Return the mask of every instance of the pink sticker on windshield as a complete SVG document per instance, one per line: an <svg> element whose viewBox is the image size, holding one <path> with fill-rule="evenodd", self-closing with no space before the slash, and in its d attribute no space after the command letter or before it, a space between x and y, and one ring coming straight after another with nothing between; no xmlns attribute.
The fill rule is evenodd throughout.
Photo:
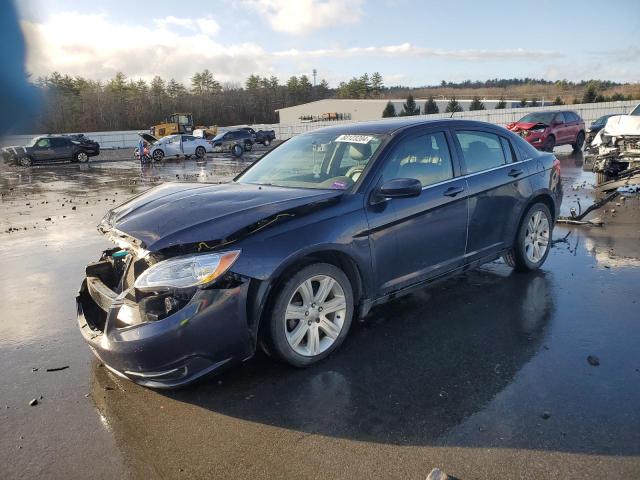
<svg viewBox="0 0 640 480"><path fill-rule="evenodd" d="M338 181L334 181L330 186L331 189L346 189L347 187L347 186L346 182L337 180Z"/></svg>

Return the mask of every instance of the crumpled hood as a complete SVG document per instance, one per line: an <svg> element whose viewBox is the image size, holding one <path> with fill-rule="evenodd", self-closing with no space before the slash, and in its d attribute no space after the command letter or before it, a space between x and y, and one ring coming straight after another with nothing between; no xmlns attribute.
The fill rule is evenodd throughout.
<svg viewBox="0 0 640 480"><path fill-rule="evenodd" d="M506 127L510 130L515 131L524 130L528 130L536 126L544 127L548 127L549 126L545 124L540 122L515 122L510 124Z"/></svg>
<svg viewBox="0 0 640 480"><path fill-rule="evenodd" d="M605 143L604 137L638 136L640 136L640 116L624 115L617 115L609 118L604 127L598 132L591 145L595 147Z"/></svg>
<svg viewBox="0 0 640 480"><path fill-rule="evenodd" d="M100 231L106 232L114 229L139 241L141 247L152 252L175 246L205 242L225 241L244 229L276 215L307 205L334 199L342 195L343 191L334 191L263 186L235 183L222 184L182 183L167 183L151 189L110 210L99 226Z"/></svg>

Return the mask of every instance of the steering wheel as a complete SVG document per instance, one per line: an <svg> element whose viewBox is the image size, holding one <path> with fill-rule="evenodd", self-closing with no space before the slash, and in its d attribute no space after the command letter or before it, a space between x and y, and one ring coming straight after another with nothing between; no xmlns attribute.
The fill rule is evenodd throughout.
<svg viewBox="0 0 640 480"><path fill-rule="evenodd" d="M365 167L361 165L357 165L352 167L345 173L345 176L350 178L351 180L355 182L363 171Z"/></svg>

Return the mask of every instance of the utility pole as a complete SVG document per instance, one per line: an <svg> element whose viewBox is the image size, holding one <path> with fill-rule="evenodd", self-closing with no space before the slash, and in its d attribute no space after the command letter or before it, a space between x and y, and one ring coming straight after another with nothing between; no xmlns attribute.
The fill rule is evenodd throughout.
<svg viewBox="0 0 640 480"><path fill-rule="evenodd" d="M313 78L313 85L315 88L316 84L317 70L315 68L312 70Z"/></svg>

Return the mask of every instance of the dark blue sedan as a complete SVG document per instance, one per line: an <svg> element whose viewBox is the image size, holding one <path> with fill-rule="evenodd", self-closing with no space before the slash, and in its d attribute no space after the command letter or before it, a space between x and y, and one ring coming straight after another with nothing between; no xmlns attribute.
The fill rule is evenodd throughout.
<svg viewBox="0 0 640 480"><path fill-rule="evenodd" d="M152 189L109 211L99 226L118 246L103 252L99 261L89 265L77 299L79 329L96 355L114 372L148 387L175 387L252 357L259 345L275 357L301 368L326 358L342 344L355 317L363 317L373 306L502 256L515 269L527 271L541 267L549 252L552 231L562 197L559 162L552 154L538 151L518 136L501 127L474 121L404 119L336 126L302 134L278 146L227 185L170 183Z"/></svg>

